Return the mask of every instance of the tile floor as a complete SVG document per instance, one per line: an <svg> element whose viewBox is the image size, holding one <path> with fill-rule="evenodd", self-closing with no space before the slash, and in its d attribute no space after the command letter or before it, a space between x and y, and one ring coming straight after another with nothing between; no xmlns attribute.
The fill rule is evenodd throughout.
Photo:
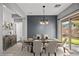
<svg viewBox="0 0 79 59"><path fill-rule="evenodd" d="M27 49L26 47L23 51L21 50L22 44L20 43L15 44L13 47L12 47L8 49L2 53L0 53L0 56L33 56L33 54L28 52L27 53ZM62 47L59 47L57 50L57 56L65 56L63 55L70 56L79 56L79 46L75 46L73 45L72 51L74 52L66 53L68 52L64 53ZM47 54L43 53L42 56L47 56ZM50 55L53 56L53 54Z"/></svg>

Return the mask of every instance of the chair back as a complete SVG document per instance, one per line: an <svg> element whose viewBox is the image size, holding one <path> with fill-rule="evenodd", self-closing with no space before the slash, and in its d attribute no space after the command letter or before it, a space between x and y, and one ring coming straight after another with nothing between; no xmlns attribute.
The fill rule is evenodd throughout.
<svg viewBox="0 0 79 59"><path fill-rule="evenodd" d="M27 40L33 40L33 38L27 38Z"/></svg>
<svg viewBox="0 0 79 59"><path fill-rule="evenodd" d="M41 40L34 40L33 43L33 52L36 54L41 52L42 43Z"/></svg>
<svg viewBox="0 0 79 59"><path fill-rule="evenodd" d="M67 40L67 39L66 37L62 43L62 45L66 44Z"/></svg>
<svg viewBox="0 0 79 59"><path fill-rule="evenodd" d="M49 36L45 34L44 37L44 39L49 39Z"/></svg>
<svg viewBox="0 0 79 59"><path fill-rule="evenodd" d="M40 40L41 39L41 35L39 34L37 34L36 37L37 40Z"/></svg>
<svg viewBox="0 0 79 59"><path fill-rule="evenodd" d="M48 53L52 53L56 52L57 46L57 41L54 41L52 40L48 42L48 46L46 48L46 52Z"/></svg>

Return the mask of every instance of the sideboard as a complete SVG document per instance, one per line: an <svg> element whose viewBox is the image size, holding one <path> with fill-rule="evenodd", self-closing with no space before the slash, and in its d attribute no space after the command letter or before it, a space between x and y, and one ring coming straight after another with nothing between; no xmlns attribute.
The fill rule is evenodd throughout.
<svg viewBox="0 0 79 59"><path fill-rule="evenodd" d="M17 35L7 35L3 36L3 51L7 50L8 48L13 46L13 45L17 43L16 36Z"/></svg>

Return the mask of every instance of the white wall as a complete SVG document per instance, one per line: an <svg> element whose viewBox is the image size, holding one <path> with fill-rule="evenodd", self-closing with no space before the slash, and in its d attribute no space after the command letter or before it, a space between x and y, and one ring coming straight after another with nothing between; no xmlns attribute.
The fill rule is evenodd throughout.
<svg viewBox="0 0 79 59"><path fill-rule="evenodd" d="M12 15L13 11L6 7L3 7L3 24L6 22L12 23L10 22L14 23L14 18L13 20ZM9 34L9 30L5 30L4 28L3 35L8 35ZM15 26L13 26L13 31L12 29L14 35L15 32L14 31Z"/></svg>
<svg viewBox="0 0 79 59"><path fill-rule="evenodd" d="M0 55L3 52L3 40L2 39L4 34L5 35L8 34L8 31L5 30L3 30L2 26L4 24L5 21L14 23L14 26L13 26L13 31L15 35L15 23L14 23L14 19L12 18L12 14L14 13L12 9L9 8L7 8L9 5L7 5L7 7L3 7L3 4L0 3ZM10 6L11 8L17 9L17 8L15 8L15 6L13 7ZM25 26L23 27L25 31L26 31L26 28L24 28ZM25 24L26 22L24 22L25 25L27 25ZM20 12L17 10L17 11ZM13 5L12 5L13 6ZM17 7L17 6L16 6ZM26 32L25 33L26 33ZM27 34L26 34L27 35Z"/></svg>
<svg viewBox="0 0 79 59"><path fill-rule="evenodd" d="M57 35L59 40L61 40L61 20L58 20L57 23L58 27L57 31L58 29L58 34Z"/></svg>
<svg viewBox="0 0 79 59"><path fill-rule="evenodd" d="M23 22L23 37L27 37L27 16L26 16Z"/></svg>
<svg viewBox="0 0 79 59"><path fill-rule="evenodd" d="M14 22L12 17L11 14L12 16L12 11L6 7L3 7L3 4L0 4L0 52L3 52L3 40L2 40L4 35L7 35L8 33L8 31L3 29L3 27L2 27L5 21L10 22Z"/></svg>
<svg viewBox="0 0 79 59"><path fill-rule="evenodd" d="M2 28L3 16L3 8L1 3L0 6L0 54L3 50L3 46L2 43L3 45L2 36Z"/></svg>

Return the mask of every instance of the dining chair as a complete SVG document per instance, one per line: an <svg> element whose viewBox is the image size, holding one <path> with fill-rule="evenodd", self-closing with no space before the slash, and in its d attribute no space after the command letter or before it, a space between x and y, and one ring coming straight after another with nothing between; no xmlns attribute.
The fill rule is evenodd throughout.
<svg viewBox="0 0 79 59"><path fill-rule="evenodd" d="M63 42L57 44L59 48L60 47L63 47L64 54L66 52L64 51L68 48L66 48L67 44L67 40L68 41L66 37L63 41Z"/></svg>
<svg viewBox="0 0 79 59"><path fill-rule="evenodd" d="M37 40L40 40L41 39L41 35L39 34L37 34L36 37Z"/></svg>
<svg viewBox="0 0 79 59"><path fill-rule="evenodd" d="M21 50L24 51L22 50L26 47L26 43L25 45L24 40L21 40L22 46Z"/></svg>
<svg viewBox="0 0 79 59"><path fill-rule="evenodd" d="M49 37L46 33L44 36L45 41L47 39L49 39Z"/></svg>
<svg viewBox="0 0 79 59"><path fill-rule="evenodd" d="M31 46L29 42L25 42L27 41L27 38L23 38L23 40L21 40L22 44L22 46L21 50L23 51L23 49L27 48L27 52L28 50L30 53L31 47Z"/></svg>
<svg viewBox="0 0 79 59"><path fill-rule="evenodd" d="M34 39L32 38L27 38L27 40L32 41Z"/></svg>
<svg viewBox="0 0 79 59"><path fill-rule="evenodd" d="M46 54L47 52L49 57L51 55L49 54L54 54L56 56L57 45L57 41L50 40L48 43L48 45L46 47Z"/></svg>
<svg viewBox="0 0 79 59"><path fill-rule="evenodd" d="M34 40L33 43L33 52L34 56L39 54L41 57L42 51L42 41L40 40Z"/></svg>

